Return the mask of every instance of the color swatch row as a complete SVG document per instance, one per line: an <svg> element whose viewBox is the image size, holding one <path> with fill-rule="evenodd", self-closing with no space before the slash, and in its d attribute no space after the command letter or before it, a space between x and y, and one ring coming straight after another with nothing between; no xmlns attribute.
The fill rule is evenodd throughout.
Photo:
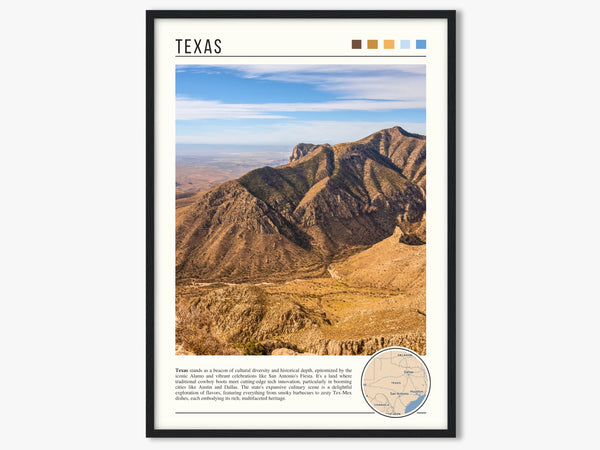
<svg viewBox="0 0 600 450"><path fill-rule="evenodd" d="M396 40L382 40L383 44L381 48L386 49L396 49ZM366 40L366 49L376 49L380 48L379 45L380 40ZM411 40L399 40L399 49L411 49ZM352 40L352 49L363 49L363 40L358 39L356 40ZM426 49L426 40L416 40L414 48L419 49Z"/></svg>

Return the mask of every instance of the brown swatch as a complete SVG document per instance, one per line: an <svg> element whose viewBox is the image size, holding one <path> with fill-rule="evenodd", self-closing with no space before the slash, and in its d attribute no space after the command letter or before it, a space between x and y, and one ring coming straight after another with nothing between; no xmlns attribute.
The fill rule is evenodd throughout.
<svg viewBox="0 0 600 450"><path fill-rule="evenodd" d="M352 49L361 49L361 40L352 40Z"/></svg>

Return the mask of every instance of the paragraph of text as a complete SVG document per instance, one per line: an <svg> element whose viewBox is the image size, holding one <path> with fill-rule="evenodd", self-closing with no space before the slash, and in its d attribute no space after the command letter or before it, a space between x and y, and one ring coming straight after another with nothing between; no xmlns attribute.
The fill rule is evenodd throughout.
<svg viewBox="0 0 600 450"><path fill-rule="evenodd" d="M284 401L292 397L309 396L345 396L352 395L352 368L328 368L324 369L300 368L247 369L243 368L175 368L175 400L182 401L207 401L214 402L255 400L262 401Z"/></svg>

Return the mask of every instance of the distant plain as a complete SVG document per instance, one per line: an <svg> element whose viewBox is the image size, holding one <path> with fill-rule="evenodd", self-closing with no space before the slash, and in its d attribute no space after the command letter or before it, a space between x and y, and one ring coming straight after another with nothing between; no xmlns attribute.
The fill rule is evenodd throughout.
<svg viewBox="0 0 600 450"><path fill-rule="evenodd" d="M289 147L279 146L231 145L187 144L177 144L176 153L176 192L178 198L185 197L191 193L205 191L225 181L237 178L254 169L266 166L278 166L288 162L289 154Z"/></svg>

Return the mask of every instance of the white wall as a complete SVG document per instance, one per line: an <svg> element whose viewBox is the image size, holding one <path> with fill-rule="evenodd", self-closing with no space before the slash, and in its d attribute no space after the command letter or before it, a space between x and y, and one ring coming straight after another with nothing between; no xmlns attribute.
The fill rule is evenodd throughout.
<svg viewBox="0 0 600 450"><path fill-rule="evenodd" d="M2 368L0 372L0 442L4 448L228 448L302 448L319 442L300 440L149 440L144 438L144 269L145 9L248 8L248 2L125 1L83 2L57 0L3 3L0 25L0 110L2 114L0 180L2 214L0 239ZM596 370L599 301L598 274L599 113L598 16L591 2L461 1L358 2L308 1L286 3L287 7L345 9L429 8L458 9L459 237L459 439L447 440L375 441L378 445L414 448L544 448L551 445L588 448L594 445L600 397ZM367 439L326 441L333 448L365 448ZM252 8L281 8L280 2L254 1Z"/></svg>

